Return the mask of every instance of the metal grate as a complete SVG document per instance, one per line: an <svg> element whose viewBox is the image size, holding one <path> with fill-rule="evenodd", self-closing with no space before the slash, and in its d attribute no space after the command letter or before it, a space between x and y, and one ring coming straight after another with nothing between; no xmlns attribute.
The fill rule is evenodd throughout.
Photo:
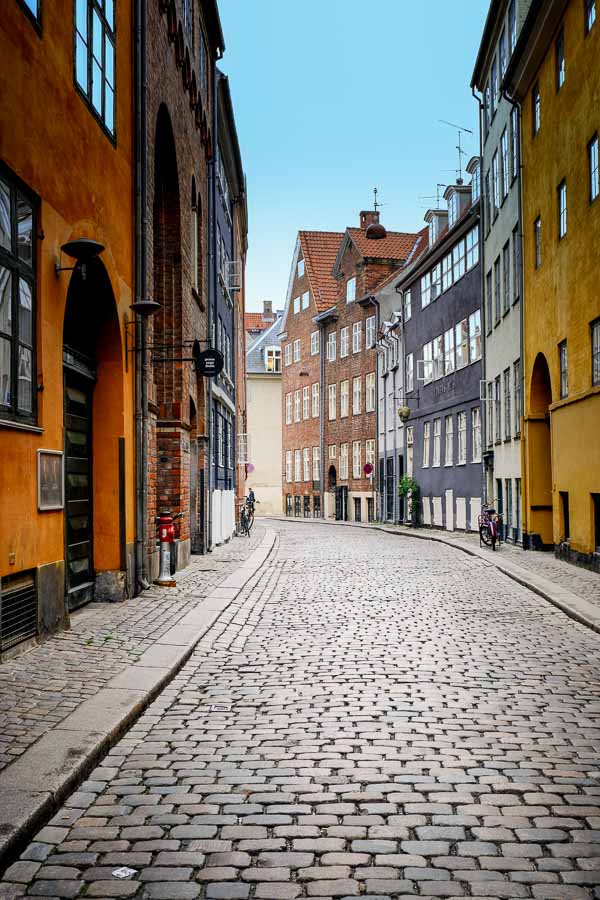
<svg viewBox="0 0 600 900"><path fill-rule="evenodd" d="M3 580L0 590L0 654L24 641L37 636L38 632L37 619L37 593L33 573L22 573Z"/></svg>

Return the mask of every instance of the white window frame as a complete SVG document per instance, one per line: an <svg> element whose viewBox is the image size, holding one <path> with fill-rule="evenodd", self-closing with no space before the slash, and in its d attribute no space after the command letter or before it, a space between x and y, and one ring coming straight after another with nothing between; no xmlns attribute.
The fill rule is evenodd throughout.
<svg viewBox="0 0 600 900"><path fill-rule="evenodd" d="M311 393L312 415L313 418L319 418L320 385L318 381L312 384Z"/></svg>
<svg viewBox="0 0 600 900"><path fill-rule="evenodd" d="M479 261L479 226L477 225L468 232L465 239L466 253L466 271L470 271Z"/></svg>
<svg viewBox="0 0 600 900"><path fill-rule="evenodd" d="M374 315L367 317L365 325L365 349L369 349L375 346L376 338L376 318Z"/></svg>
<svg viewBox="0 0 600 900"><path fill-rule="evenodd" d="M333 460L337 458L337 446L338 445L334 444L332 445L328 445L328 456L329 460Z"/></svg>
<svg viewBox="0 0 600 900"><path fill-rule="evenodd" d="M294 452L294 482L300 482L302 473L302 458L301 451L297 448Z"/></svg>
<svg viewBox="0 0 600 900"><path fill-rule="evenodd" d="M403 308L404 316L404 322L408 322L411 318L412 312L412 289L410 288L404 291L404 304L403 302L404 310Z"/></svg>
<svg viewBox="0 0 600 900"><path fill-rule="evenodd" d="M286 470L286 482L291 484L292 480L293 469L292 456L292 450L286 450L286 464L285 462Z"/></svg>
<svg viewBox="0 0 600 900"><path fill-rule="evenodd" d="M300 389L294 390L294 422L297 423L301 421L301 393Z"/></svg>
<svg viewBox="0 0 600 900"><path fill-rule="evenodd" d="M422 468L429 468L430 446L431 426L431 422L424 422L423 427L423 449Z"/></svg>
<svg viewBox="0 0 600 900"><path fill-rule="evenodd" d="M353 354L360 352L362 348L362 321L358 321L353 323L352 330L352 350Z"/></svg>
<svg viewBox="0 0 600 900"><path fill-rule="evenodd" d="M309 418L310 410L310 394L308 385L302 388L302 416L303 420L307 420Z"/></svg>
<svg viewBox="0 0 600 900"><path fill-rule="evenodd" d="M286 366L291 365L292 359L292 343L287 343L284 348L284 361Z"/></svg>
<svg viewBox="0 0 600 900"><path fill-rule="evenodd" d="M310 352L311 356L318 355L319 351L319 330L311 332Z"/></svg>
<svg viewBox="0 0 600 900"><path fill-rule="evenodd" d="M453 421L454 423L453 415L445 415L444 426L445 424L445 442L444 465L445 466L449 467L453 465Z"/></svg>
<svg viewBox="0 0 600 900"><path fill-rule="evenodd" d="M466 411L459 411L457 414L458 449L458 457L457 464L460 465L466 464L467 458L466 433L467 426L466 423Z"/></svg>
<svg viewBox="0 0 600 900"><path fill-rule="evenodd" d="M267 372L275 373L281 373L281 348L278 346L270 346L265 348L265 367Z"/></svg>
<svg viewBox="0 0 600 900"><path fill-rule="evenodd" d="M352 276L347 280L346 285L346 303L353 302L356 298L356 276Z"/></svg>
<svg viewBox="0 0 600 900"><path fill-rule="evenodd" d="M290 425L292 422L292 392L288 392L286 395L285 406L286 411L285 414L285 419L286 425Z"/></svg>
<svg viewBox="0 0 600 900"><path fill-rule="evenodd" d="M451 288L453 283L452 276L453 272L452 261L452 253L447 253L442 260L442 284L441 289L442 293Z"/></svg>
<svg viewBox="0 0 600 900"><path fill-rule="evenodd" d="M431 300L431 271L423 275L420 280L421 300L421 308L424 308L430 304Z"/></svg>
<svg viewBox="0 0 600 900"><path fill-rule="evenodd" d="M482 458L482 446L481 423L481 411L480 407L473 407L471 411L472 454L472 463L480 463Z"/></svg>
<svg viewBox="0 0 600 900"><path fill-rule="evenodd" d="M327 340L327 361L331 362L335 361L336 357L336 337L337 333L335 330L328 333Z"/></svg>
<svg viewBox="0 0 600 900"><path fill-rule="evenodd" d="M365 408L366 412L375 412L376 396L376 389L375 372L367 373L365 377Z"/></svg>
<svg viewBox="0 0 600 900"><path fill-rule="evenodd" d="M301 343L299 339L295 339L293 343L293 358L294 362L299 362L301 358Z"/></svg>
<svg viewBox="0 0 600 900"><path fill-rule="evenodd" d="M469 363L473 363L481 359L482 345L481 318L481 311L477 308L469 317L468 321L469 343Z"/></svg>
<svg viewBox="0 0 600 900"><path fill-rule="evenodd" d="M303 310L308 309L310 300L310 296L309 291L305 291L302 295L301 300L301 309Z"/></svg>
<svg viewBox="0 0 600 900"><path fill-rule="evenodd" d="M455 371L456 364L455 355L455 337L454 326L444 333L444 374L447 375Z"/></svg>
<svg viewBox="0 0 600 900"><path fill-rule="evenodd" d="M346 379L340 382L340 418L348 417L349 413L349 381Z"/></svg>
<svg viewBox="0 0 600 900"><path fill-rule="evenodd" d="M360 479L362 476L362 471L361 467L362 461L362 446L361 441L353 441L352 446L352 473L353 479Z"/></svg>
<svg viewBox="0 0 600 900"><path fill-rule="evenodd" d="M360 415L362 411L362 376L358 375L353 378L353 393L352 407L353 415Z"/></svg>
<svg viewBox="0 0 600 900"><path fill-rule="evenodd" d="M300 303L301 301L300 296L293 298L293 311L294 315L297 315L300 311Z"/></svg>
<svg viewBox="0 0 600 900"><path fill-rule="evenodd" d="M406 474L410 477L412 477L414 472L414 426L407 426L406 431L406 444L407 448L406 469Z"/></svg>
<svg viewBox="0 0 600 900"><path fill-rule="evenodd" d="M340 329L340 358L346 358L349 354L349 326L346 326Z"/></svg>
<svg viewBox="0 0 600 900"><path fill-rule="evenodd" d="M336 382L328 385L328 420L331 421L335 420L337 415L337 386Z"/></svg>
<svg viewBox="0 0 600 900"><path fill-rule="evenodd" d="M375 467L375 439L367 439L365 442L365 463L370 464Z"/></svg>
<svg viewBox="0 0 600 900"><path fill-rule="evenodd" d="M342 443L340 446L340 480L348 480L348 443Z"/></svg>
<svg viewBox="0 0 600 900"><path fill-rule="evenodd" d="M310 448L303 448L302 454L303 468L303 481L308 483L311 479L310 474Z"/></svg>
<svg viewBox="0 0 600 900"><path fill-rule="evenodd" d="M414 356L412 352L405 355L405 392L410 394L414 389Z"/></svg>
<svg viewBox="0 0 600 900"><path fill-rule="evenodd" d="M441 417L433 418L433 452L432 467L440 467L441 459Z"/></svg>
<svg viewBox="0 0 600 900"><path fill-rule="evenodd" d="M320 447L313 447L312 451L313 481L320 481Z"/></svg>
<svg viewBox="0 0 600 900"><path fill-rule="evenodd" d="M300 258L297 263L297 277L299 278L304 276L305 272L305 260L304 258Z"/></svg>

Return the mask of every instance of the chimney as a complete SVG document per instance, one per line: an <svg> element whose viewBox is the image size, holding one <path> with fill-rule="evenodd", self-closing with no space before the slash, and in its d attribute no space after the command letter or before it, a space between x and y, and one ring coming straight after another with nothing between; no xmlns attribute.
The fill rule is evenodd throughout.
<svg viewBox="0 0 600 900"><path fill-rule="evenodd" d="M374 224L379 224L379 211L360 211L360 228L365 231L369 225Z"/></svg>
<svg viewBox="0 0 600 900"><path fill-rule="evenodd" d="M263 303L263 318L273 320L273 314L272 301L264 300Z"/></svg>

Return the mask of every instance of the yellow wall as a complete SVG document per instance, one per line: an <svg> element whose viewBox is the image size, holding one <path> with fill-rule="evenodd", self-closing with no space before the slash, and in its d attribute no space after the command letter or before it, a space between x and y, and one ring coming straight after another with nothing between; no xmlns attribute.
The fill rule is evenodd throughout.
<svg viewBox="0 0 600 900"><path fill-rule="evenodd" d="M592 553L594 544L591 492L600 492L600 387L592 388L590 322L600 315L600 199L589 203L587 143L600 128L600 20L585 37L582 1L571 0L563 16L566 80L560 91L556 90L554 35L544 59L522 103L524 273L525 281L524 330L524 355L525 420L523 448L525 473L524 528L529 533L540 533L545 543L558 543L565 537L558 492L569 492L571 550ZM539 423L527 420L532 411L531 382L535 358L542 352L550 370L552 399L550 407L552 514L545 516L536 509L540 468L544 468ZM560 400L558 343L567 339L569 388L568 397ZM559 242L557 187L564 177L567 185L567 235ZM538 79L541 97L541 127L536 137L532 136L531 88ZM538 215L542 220L542 263L536 271L533 224Z"/></svg>
<svg viewBox="0 0 600 900"><path fill-rule="evenodd" d="M246 482L246 491L253 487L257 499L260 503L256 511L258 515L277 514L282 513L282 387L281 376L248 374L246 387L249 444L249 457L255 469L248 476Z"/></svg>
<svg viewBox="0 0 600 900"><path fill-rule="evenodd" d="M55 0L42 3L42 28L39 34L17 2L4 4L0 42L0 159L41 198L37 229L37 379L44 391L38 394L38 421L42 434L0 425L0 502L3 512L0 522L0 576L64 558L64 512L37 512L36 450L40 448L63 450L63 383L62 350L64 312L71 273L54 274L61 244L75 237L91 237L107 247L101 257L112 286L120 332L112 353L120 372L115 382L120 392L113 398L118 417L109 417L114 439L126 437L126 542L134 541L134 496L133 364L124 375L124 317L133 298L133 180L132 3L122 0L116 5L117 63L116 147L108 138L73 85L73 0ZM117 451L95 459L96 518L109 519L95 530L95 564L97 569L119 569ZM62 266L73 265L73 261L63 255ZM99 406L93 414L103 416Z"/></svg>

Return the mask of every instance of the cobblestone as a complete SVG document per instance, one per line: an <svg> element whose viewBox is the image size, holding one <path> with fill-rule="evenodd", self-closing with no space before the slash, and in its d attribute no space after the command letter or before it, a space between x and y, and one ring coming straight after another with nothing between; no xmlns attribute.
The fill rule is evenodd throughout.
<svg viewBox="0 0 600 900"><path fill-rule="evenodd" d="M186 665L22 855L0 884L0 899L22 896L173 898L273 900L353 898L389 900L417 897L552 900L597 900L600 868L600 637L499 572L491 579L486 563L438 543L410 540L367 529L332 529L282 522L276 551L200 643ZM111 875L119 864L137 871L122 882Z"/></svg>

